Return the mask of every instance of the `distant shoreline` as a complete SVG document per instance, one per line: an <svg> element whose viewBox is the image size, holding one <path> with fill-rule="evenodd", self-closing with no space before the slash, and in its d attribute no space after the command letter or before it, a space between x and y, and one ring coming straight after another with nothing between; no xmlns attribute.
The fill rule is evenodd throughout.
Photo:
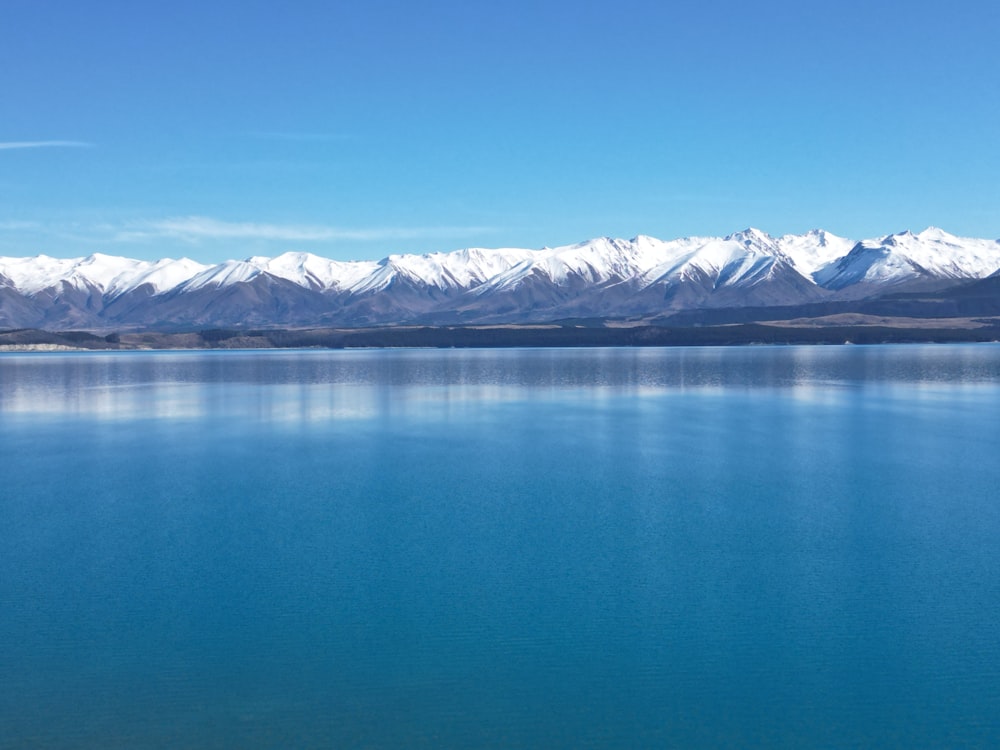
<svg viewBox="0 0 1000 750"><path fill-rule="evenodd" d="M493 326L409 326L368 328L262 329L210 329L195 331L92 332L86 331L48 331L37 329L0 330L0 352L27 351L63 351L265 349L314 348L333 349L364 348L500 348L523 347L643 347L700 346L884 344L901 343L983 343L1000 341L1000 319L983 319L882 321L878 324L840 325L833 321L783 321L683 327L605 323L601 325L560 324Z"/></svg>

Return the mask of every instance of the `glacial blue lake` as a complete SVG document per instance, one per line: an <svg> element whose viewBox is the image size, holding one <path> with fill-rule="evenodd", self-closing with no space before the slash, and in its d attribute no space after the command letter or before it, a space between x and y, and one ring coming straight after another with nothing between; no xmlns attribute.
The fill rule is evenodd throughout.
<svg viewBox="0 0 1000 750"><path fill-rule="evenodd" d="M1000 735L1000 345L939 345L656 349L279 351L0 354L0 747L7 748L588 748L728 748L997 747Z"/></svg>

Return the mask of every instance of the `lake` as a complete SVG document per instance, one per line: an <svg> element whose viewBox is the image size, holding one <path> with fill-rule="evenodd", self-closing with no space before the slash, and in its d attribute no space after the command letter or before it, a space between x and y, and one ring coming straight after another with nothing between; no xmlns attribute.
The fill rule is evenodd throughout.
<svg viewBox="0 0 1000 750"><path fill-rule="evenodd" d="M1000 744L1000 345L611 349L411 350L0 354L0 747L204 748L986 747Z"/></svg>

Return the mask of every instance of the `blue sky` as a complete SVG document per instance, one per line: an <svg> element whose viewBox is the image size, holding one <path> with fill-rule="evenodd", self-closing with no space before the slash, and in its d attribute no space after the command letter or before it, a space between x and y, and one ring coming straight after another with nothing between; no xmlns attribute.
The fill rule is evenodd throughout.
<svg viewBox="0 0 1000 750"><path fill-rule="evenodd" d="M776 235L820 227L855 239L935 225L961 235L1000 238L1000 8L993 2L677 2L288 2L54 2L6 0L0 10L0 254L69 257L99 252L145 258L188 256L205 262L301 249L334 258L356 259L475 246L551 247L593 237L720 235L753 225Z"/></svg>

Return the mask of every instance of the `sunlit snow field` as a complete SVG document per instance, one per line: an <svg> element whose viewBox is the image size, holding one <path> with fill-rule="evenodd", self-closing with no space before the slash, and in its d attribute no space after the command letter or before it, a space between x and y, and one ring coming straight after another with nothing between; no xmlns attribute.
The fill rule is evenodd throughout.
<svg viewBox="0 0 1000 750"><path fill-rule="evenodd" d="M0 747L939 747L1000 746L1000 345L639 349L0 354Z"/></svg>

